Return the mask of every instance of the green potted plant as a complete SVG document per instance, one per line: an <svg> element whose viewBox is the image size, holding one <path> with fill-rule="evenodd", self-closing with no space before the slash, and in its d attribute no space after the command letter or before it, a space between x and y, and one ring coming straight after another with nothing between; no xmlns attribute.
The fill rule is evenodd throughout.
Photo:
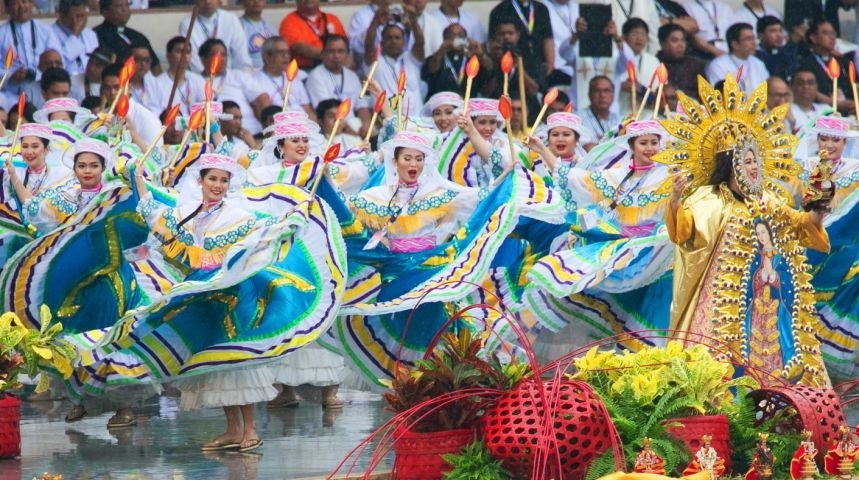
<svg viewBox="0 0 859 480"><path fill-rule="evenodd" d="M72 361L76 355L74 348L56 338L63 332L61 323L51 324L51 313L44 305L41 309L41 330L26 328L23 323L14 313L8 312L0 316L0 458L14 457L20 455L20 400L12 394L21 387L17 377L23 373L33 378L41 372L57 372L66 378L72 374ZM48 375L42 374L36 389L37 394L48 389Z"/></svg>
<svg viewBox="0 0 859 480"><path fill-rule="evenodd" d="M457 452L475 440L475 432L480 416L502 391L517 383L528 370L522 363L514 362L504 364L494 355L483 352L483 340L468 329L460 329L458 333L446 333L428 358L415 362L415 368L402 368L397 372L384 396L388 409L405 418L396 433L393 447L395 454L394 475L398 478L414 480L429 479L437 480L449 467L441 455Z"/></svg>

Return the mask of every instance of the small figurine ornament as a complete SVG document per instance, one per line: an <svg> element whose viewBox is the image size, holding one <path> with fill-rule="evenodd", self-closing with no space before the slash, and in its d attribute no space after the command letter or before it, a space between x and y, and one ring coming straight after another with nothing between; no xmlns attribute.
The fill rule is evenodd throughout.
<svg viewBox="0 0 859 480"><path fill-rule="evenodd" d="M819 473L815 458L818 451L812 439L812 432L803 429L802 436L803 440L791 460L790 468L791 478L794 480L809 480L813 479L815 475Z"/></svg>
<svg viewBox="0 0 859 480"><path fill-rule="evenodd" d="M636 457L633 471L637 473L649 473L665 475L664 460L650 448L651 439L645 436L642 441L643 445L643 449Z"/></svg>
<svg viewBox="0 0 859 480"><path fill-rule="evenodd" d="M813 210L827 209L829 203L832 199L835 193L835 186L832 177L833 165L828 150L819 150L819 161L817 165L811 173L809 177L807 190L804 194L802 203L804 210L808 211Z"/></svg>
<svg viewBox="0 0 859 480"><path fill-rule="evenodd" d="M843 425L839 429L838 438L834 440L831 447L827 452L824 459L824 469L827 474L833 475L837 475L842 479L853 479L852 474L857 455L859 455L859 445L853 441L850 430L847 426Z"/></svg>
<svg viewBox="0 0 859 480"><path fill-rule="evenodd" d="M716 450L711 445L712 435L705 435L701 437L701 446L695 454L691 462L683 472L684 477L690 475L703 471L709 471L713 480L718 479L725 471L725 463Z"/></svg>
<svg viewBox="0 0 859 480"><path fill-rule="evenodd" d="M772 452L767 445L768 433L759 433L759 442L755 448L752 463L744 478L746 480L768 480L772 479L773 473L773 469L775 458Z"/></svg>

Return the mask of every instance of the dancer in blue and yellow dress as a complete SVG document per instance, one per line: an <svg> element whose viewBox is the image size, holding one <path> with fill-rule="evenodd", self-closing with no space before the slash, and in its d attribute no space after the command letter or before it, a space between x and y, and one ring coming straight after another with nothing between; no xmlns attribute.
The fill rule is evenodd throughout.
<svg viewBox="0 0 859 480"><path fill-rule="evenodd" d="M579 345L610 335L650 328L667 327L667 306L660 322L658 312L661 305L667 305L670 298L670 283L663 278L671 263L671 247L662 223L668 195L657 192L669 173L665 167L652 161L668 137L657 121L649 120L629 122L621 136L611 142L628 149L629 163L606 170L586 170L576 165L559 162L535 136L528 141L551 169L556 192L563 197L571 231L554 242L553 253L538 259L528 271L524 303L539 318L546 329L538 342L541 356L556 357ZM633 335L622 342L627 348L638 348L643 344ZM579 164L590 161L586 156ZM656 340L643 340L650 344Z"/></svg>
<svg viewBox="0 0 859 480"><path fill-rule="evenodd" d="M706 108L681 93L680 100L687 118L663 121L665 128L677 137L677 143L657 157L658 161L675 165L681 172L673 178L673 191L665 219L670 236L676 246L671 327L680 331L678 338L693 342L710 342L712 337L729 356L752 367L748 372L765 384L788 382L820 387L830 384L815 334L819 323L802 247L827 253L830 243L823 225L823 212L829 207L824 203L807 205L809 212L795 211L783 182L802 173L798 163L787 162L797 138L783 131L782 120L788 106L783 105L768 112L759 110L766 100L766 84L760 85L746 100L733 76L728 76L723 94L699 78L699 94Z"/></svg>
<svg viewBox="0 0 859 480"><path fill-rule="evenodd" d="M431 140L417 133L399 131L392 140L383 145L385 175L384 184L348 197L348 204L356 220L373 235L349 246L350 262L372 267L381 278L381 286L344 306L335 331L347 360L373 384L392 377L397 360L409 364L423 355L429 343L450 316L446 303L460 300L475 288L472 283L482 279L503 240L516 224L515 195L519 194L512 176L507 176L492 190L469 188L444 180L437 171ZM483 328L458 324L462 328Z"/></svg>

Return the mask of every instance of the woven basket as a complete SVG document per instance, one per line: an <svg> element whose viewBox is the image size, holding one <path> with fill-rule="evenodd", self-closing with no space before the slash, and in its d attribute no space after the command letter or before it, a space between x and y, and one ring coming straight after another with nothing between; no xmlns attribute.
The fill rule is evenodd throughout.
<svg viewBox="0 0 859 480"><path fill-rule="evenodd" d="M591 461L612 446L611 434L614 430L610 420L604 416L600 399L586 383L575 381L565 381L560 383L555 394L551 394L552 386L548 383L537 383L532 380L523 382L484 414L482 418L485 443L494 457L502 461L505 467L518 477L530 478L538 455L545 455L547 471L542 473L542 478L573 480L583 478ZM547 397L553 414L548 424L542 398ZM550 429L541 428L541 424L551 425Z"/></svg>
<svg viewBox="0 0 859 480"><path fill-rule="evenodd" d="M830 445L837 437L838 428L846 423L839 396L832 389L818 389L801 385L780 387L771 387L757 390L750 392L749 396L754 399L758 414L757 419L758 424L773 417L780 411L789 408L794 408L798 415L794 417L794 424L778 425L780 429L797 433L804 429L811 431L813 441L818 447L818 461L822 462L826 449L820 447Z"/></svg>
<svg viewBox="0 0 859 480"><path fill-rule="evenodd" d="M19 399L11 395L0 396L0 458L11 458L19 456L21 447L20 436L20 407L21 403Z"/></svg>
<svg viewBox="0 0 859 480"><path fill-rule="evenodd" d="M463 447L473 442L475 438L475 431L471 429L464 429L434 432L415 432L404 429L397 432L397 437L394 441L395 458L392 475L394 480L439 480L452 467L442 458L442 454L459 453Z"/></svg>
<svg viewBox="0 0 859 480"><path fill-rule="evenodd" d="M693 457L701 445L701 437L705 435L712 435L711 445L725 462L726 472L730 472L731 465L730 461L731 455L729 423L727 415L699 415L693 416L669 419L667 423L678 423L683 426L670 426L666 429L670 435L680 440L686 445Z"/></svg>

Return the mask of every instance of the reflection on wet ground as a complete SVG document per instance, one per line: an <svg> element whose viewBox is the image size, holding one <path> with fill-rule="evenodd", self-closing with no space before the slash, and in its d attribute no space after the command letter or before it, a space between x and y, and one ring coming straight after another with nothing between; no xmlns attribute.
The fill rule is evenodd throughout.
<svg viewBox="0 0 859 480"><path fill-rule="evenodd" d="M265 444L254 453L201 453L200 445L221 433L226 425L221 410L182 412L178 410L178 398L163 396L136 410L137 427L109 432L105 427L110 413L84 419L75 423L64 423L64 417L71 405L67 402L25 402L22 407L21 433L22 437L22 454L19 460L0 460L0 480L30 479L45 472L64 475L64 480L86 479L113 480L169 479L210 480L292 479L328 474L337 466L345 455L378 426L389 418L379 395L343 389L340 396L347 404L342 411L325 411L317 402L305 401L298 408L267 409L263 404L256 406L257 429ZM391 469L389 460L379 468Z"/></svg>

